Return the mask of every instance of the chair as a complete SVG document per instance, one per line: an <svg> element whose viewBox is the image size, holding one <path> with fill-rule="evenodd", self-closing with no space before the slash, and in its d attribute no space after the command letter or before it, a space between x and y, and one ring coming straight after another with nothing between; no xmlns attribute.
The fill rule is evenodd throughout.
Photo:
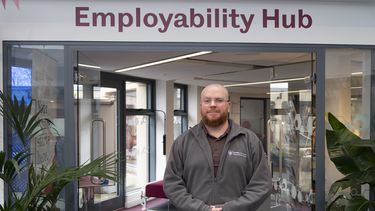
<svg viewBox="0 0 375 211"><path fill-rule="evenodd" d="M147 202L148 198L152 197L155 198L163 198L167 199L167 197L164 192L163 187L163 180L159 180L161 181L157 181L149 183L145 186L145 191L144 195L142 192L142 206L143 204L142 210L147 210Z"/></svg>

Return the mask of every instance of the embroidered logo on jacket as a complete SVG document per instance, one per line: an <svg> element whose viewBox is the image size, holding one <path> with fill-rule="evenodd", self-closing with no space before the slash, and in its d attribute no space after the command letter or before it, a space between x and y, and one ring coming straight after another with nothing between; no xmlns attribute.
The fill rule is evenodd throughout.
<svg viewBox="0 0 375 211"><path fill-rule="evenodd" d="M240 152L233 151L229 150L228 153L229 156L238 156L246 158L247 156L247 154Z"/></svg>

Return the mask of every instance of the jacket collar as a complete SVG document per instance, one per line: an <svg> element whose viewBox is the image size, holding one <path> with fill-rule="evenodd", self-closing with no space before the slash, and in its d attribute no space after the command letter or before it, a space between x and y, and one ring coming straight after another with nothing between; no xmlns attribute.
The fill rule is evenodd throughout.
<svg viewBox="0 0 375 211"><path fill-rule="evenodd" d="M229 124L231 128L227 138L228 141L230 141L235 137L241 134L245 134L245 129L241 127L233 121L234 120L229 119ZM202 120L201 122L192 128L191 130L194 135L197 139L198 140L207 140L206 134L204 130L204 126Z"/></svg>

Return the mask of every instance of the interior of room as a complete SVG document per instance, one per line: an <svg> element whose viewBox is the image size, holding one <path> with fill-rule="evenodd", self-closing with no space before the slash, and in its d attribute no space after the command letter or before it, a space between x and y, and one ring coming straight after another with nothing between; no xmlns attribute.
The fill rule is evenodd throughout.
<svg viewBox="0 0 375 211"><path fill-rule="evenodd" d="M200 121L199 98L201 88L210 83L220 83L228 88L232 105L230 115L235 122L254 131L263 142L273 176L273 192L271 196L271 207L294 207L299 210L314 206L315 183L315 145L316 111L332 112L359 136L365 138L370 138L371 90L371 50L340 48L325 49L323 61L317 61L315 53L309 52L285 51L254 49L240 49L236 52L220 48L218 52L195 47L196 51L179 50L175 48L162 47L152 48L135 46L103 47L69 48L68 53L63 45L34 45L12 45L9 49L9 57L6 65L9 69L4 81L10 92L19 98L24 97L27 102L35 101L36 109L44 108L47 116L55 123L59 135L45 137L47 142L33 140L30 150L34 164L40 167L47 166L56 161L61 166L89 161L103 154L115 152L125 156L124 161L113 169L119 174L120 182L109 181L104 178L83 178L79 183L79 192L75 189L63 196L58 204L63 208L71 195L74 200L79 199L79 207L83 210L112 210L121 207L133 207L141 203L145 185L152 181L162 181L166 158L174 139L182 132ZM326 155L319 168L330 169L316 177L324 177L325 194L336 179L342 177ZM15 193L24 191L26 178L24 173L14 184ZM324 105L316 109L315 96L325 95ZM10 136L12 153L20 149L16 138ZM320 92L316 93L316 77L321 77ZM318 62L320 71L324 70L324 77L315 74ZM324 146L324 137L319 137L320 153ZM318 128L322 130L323 121Z"/></svg>
<svg viewBox="0 0 375 211"><path fill-rule="evenodd" d="M224 84L230 92L231 106L230 116L235 122L253 130L263 142L265 150L269 155L269 161L273 174L275 192L272 198L273 207L285 201L292 200L299 201L298 206L308 205L312 184L312 130L314 111L314 86L313 81L315 70L315 54L308 52L223 52L201 51L194 52L170 51L79 51L77 59L78 79L76 90L78 95L89 96L80 101L81 137L90 136L90 127L96 127L95 131L100 131L106 121L106 132L100 132L96 135L98 139L92 140L97 149L93 149L88 143L81 142L81 161L89 159L94 154L116 151L117 144L109 134L116 134L115 123L109 114L119 112L114 106L117 99L116 89L106 88L101 81L101 73L109 73L128 76L134 79L150 79L155 81L155 101L156 116L155 172L154 180L162 180L166 156L173 140L179 133L175 126L181 125L182 121L176 121L173 111L178 110L174 104L181 102L176 98L182 98L181 93L175 94L179 90L177 85L186 85L187 97L187 128L191 127L200 121L199 106L199 98L200 90L205 86L212 83ZM139 153L133 157L128 149L127 154L126 168L125 207L131 207L140 203L143 188L150 181L149 158L147 153ZM139 122L149 122L150 119L140 118L126 119L127 123L138 122L137 126L127 131L125 136L137 138L137 150L148 151L150 138L145 137L151 126L139 124ZM128 100L126 104L127 108L147 108L146 98L140 96L148 90L142 84L131 80L126 83ZM111 107L112 112L102 106L99 112L93 111L91 99L96 97L79 91L84 86L96 87L98 94L102 96L102 104ZM100 203L119 194L118 189L108 186L95 193L95 203ZM293 196L289 199L283 198L282 189L293 188ZM87 118L91 118L94 123L87 125ZM103 140L107 140L106 147L103 152ZM161 143L164 134L168 143ZM138 90L130 95L131 89ZM129 95L138 96L131 100ZM127 105L131 101L134 105ZM141 140L148 140L142 144Z"/></svg>

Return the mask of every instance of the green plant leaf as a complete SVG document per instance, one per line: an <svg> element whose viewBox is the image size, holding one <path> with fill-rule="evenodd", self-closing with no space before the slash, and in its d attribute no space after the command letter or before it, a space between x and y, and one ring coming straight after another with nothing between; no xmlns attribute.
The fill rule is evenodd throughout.
<svg viewBox="0 0 375 211"><path fill-rule="evenodd" d="M331 196L335 195L339 190L343 190L347 188L352 187L358 186L364 184L375 184L375 169L369 169L369 170L362 172L355 172L346 176L343 178L334 182L331 186L329 192Z"/></svg>
<svg viewBox="0 0 375 211"><path fill-rule="evenodd" d="M360 171L364 171L370 168L375 167L375 155L371 147L365 145L369 145L369 141L362 142L364 144L352 145L356 142L361 143L363 140L359 137L346 128L332 113L328 113L328 118L329 122L333 129L334 130L326 130L326 135L328 154L338 170L345 175L355 172Z"/></svg>
<svg viewBox="0 0 375 211"><path fill-rule="evenodd" d="M117 173L115 170L118 160L118 155L115 153L103 156L79 166L59 170L54 162L50 167L38 169L31 163L28 167L28 183L25 191L18 195L14 193L10 192L9 200L0 206L0 210L26 210L30 211L45 210L49 210L55 207L60 192L68 183L79 180L80 177L92 176L109 179L118 182ZM22 97L20 101L15 97L12 98L0 91L0 114L21 140L25 147L25 151L21 151L12 158L7 158L5 152L0 152L0 176L6 183L10 184L13 179L20 173L25 166L20 164L31 155L27 153L27 142L36 137L44 131L51 132L51 129L57 132L52 121L46 118L41 118L43 108L32 114L32 103L27 104ZM46 188L51 186L52 189Z"/></svg>
<svg viewBox="0 0 375 211"><path fill-rule="evenodd" d="M48 206L54 206L58 199L58 196L62 189L69 183L75 181L84 176L95 176L112 180L117 181L117 174L113 167L117 164L117 154L113 153L113 154L106 155L98 158L89 163L86 163L78 167L75 167L59 170L55 164L48 168L42 168L40 174L36 174L35 168L32 164L29 168L29 183L24 197L21 197L18 201L22 210L44 210ZM50 185L53 189L49 192L43 191Z"/></svg>
<svg viewBox="0 0 375 211"><path fill-rule="evenodd" d="M14 158L5 159L6 157L6 153L2 151L0 151L0 159L3 164L2 165L0 173L0 178L5 181L3 182L8 182L12 181L12 179L20 173L24 167L20 164L29 156L24 152L22 151L18 153L14 156Z"/></svg>
<svg viewBox="0 0 375 211"><path fill-rule="evenodd" d="M361 196L354 196L348 200L348 203L346 207L345 206L345 211L366 211L370 208L371 208L375 207L375 203L374 201L370 201Z"/></svg>
<svg viewBox="0 0 375 211"><path fill-rule="evenodd" d="M341 194L337 196L331 201L330 200L326 207L326 210L328 211L333 210L333 207L338 205L338 201L342 199L345 199L345 196L342 194Z"/></svg>

